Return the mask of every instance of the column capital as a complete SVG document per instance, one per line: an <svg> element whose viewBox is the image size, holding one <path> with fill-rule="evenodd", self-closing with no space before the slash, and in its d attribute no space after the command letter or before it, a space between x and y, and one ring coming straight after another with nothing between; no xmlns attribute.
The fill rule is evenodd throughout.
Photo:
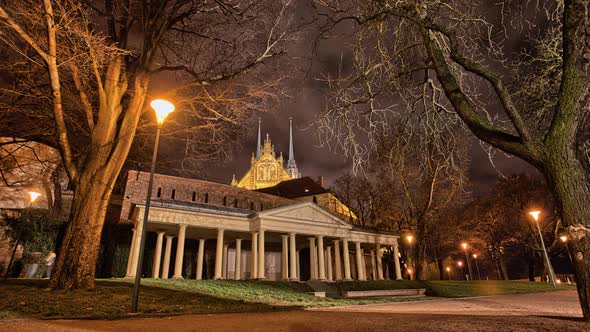
<svg viewBox="0 0 590 332"><path fill-rule="evenodd" d="M289 236L289 234L281 234L281 237L286 238L290 237Z"/></svg>
<svg viewBox="0 0 590 332"><path fill-rule="evenodd" d="M186 224L178 224L179 228L181 229L185 229L189 226Z"/></svg>
<svg viewBox="0 0 590 332"><path fill-rule="evenodd" d="M160 234L165 234L165 231L158 231L155 233Z"/></svg>
<svg viewBox="0 0 590 332"><path fill-rule="evenodd" d="M170 235L166 235L166 238L168 239L172 239L176 236Z"/></svg>
<svg viewBox="0 0 590 332"><path fill-rule="evenodd" d="M236 241L236 243L239 242L241 243L242 239L241 238L237 238Z"/></svg>
<svg viewBox="0 0 590 332"><path fill-rule="evenodd" d="M319 239L323 239L324 237L324 235L317 235L316 237Z"/></svg>

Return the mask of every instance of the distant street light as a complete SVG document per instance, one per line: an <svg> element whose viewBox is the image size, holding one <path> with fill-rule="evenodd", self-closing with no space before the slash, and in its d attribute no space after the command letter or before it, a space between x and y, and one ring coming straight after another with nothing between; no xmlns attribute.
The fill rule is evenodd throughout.
<svg viewBox="0 0 590 332"><path fill-rule="evenodd" d="M464 242L461 244L464 250L466 258L468 271L469 279L469 280L473 280L472 271L468 252L467 247L468 249L468 244Z"/></svg>
<svg viewBox="0 0 590 332"><path fill-rule="evenodd" d="M542 235L539 224L539 217L541 213L540 211L532 211L528 213L533 217L533 218L537 227L538 232L543 250L549 276L549 279L551 283L553 288L557 288L555 275L545 247L544 241Z"/></svg>
<svg viewBox="0 0 590 332"><path fill-rule="evenodd" d="M564 243L566 247L566 251L568 254L569 260L570 258L570 263L574 264L570 253L568 249L567 244L566 244L568 239L567 235L561 235L560 238L560 240Z"/></svg>
<svg viewBox="0 0 590 332"><path fill-rule="evenodd" d="M40 193L33 191L29 191L28 194L29 198L29 202L28 206L24 210L24 218L25 222L28 221L29 215L30 210L33 204L41 195ZM20 238L22 234L22 227L20 228L17 234L15 245L4 276L4 279L7 279L15 255L19 244Z"/></svg>
<svg viewBox="0 0 590 332"><path fill-rule="evenodd" d="M412 280L412 273L413 271L410 267L408 270L407 268L408 275L409 273L410 280Z"/></svg>
<svg viewBox="0 0 590 332"><path fill-rule="evenodd" d="M477 258L478 256L477 254L473 254L473 257L475 262L478 275L478 280L481 280L480 270L479 270Z"/></svg>
<svg viewBox="0 0 590 332"><path fill-rule="evenodd" d="M450 267L446 267L446 270L448 274L448 279L451 280L451 275L450 274L451 268Z"/></svg>
<svg viewBox="0 0 590 332"><path fill-rule="evenodd" d="M460 268L461 273L461 277L460 280L463 280L463 263L464 262L460 261L457 263Z"/></svg>
<svg viewBox="0 0 590 332"><path fill-rule="evenodd" d="M409 234L411 235L407 235L406 238L410 246L409 251L408 259L410 260L409 265L414 268L415 268L414 263L414 257L412 247L413 235ZM412 280L412 276L409 272L410 280ZM411 271L411 269L408 270Z"/></svg>
<svg viewBox="0 0 590 332"><path fill-rule="evenodd" d="M167 116L174 111L175 107L173 104L168 101L161 99L156 99L151 102L150 105L155 111L157 120L157 126L155 142L151 165L150 175L145 206L144 216L140 233L140 238L139 255L137 263L137 267L135 277L133 296L132 301L131 312L137 312L140 282L141 278L145 244L146 236L146 229L148 220L151 201L151 196L159 143L161 130L163 124Z"/></svg>

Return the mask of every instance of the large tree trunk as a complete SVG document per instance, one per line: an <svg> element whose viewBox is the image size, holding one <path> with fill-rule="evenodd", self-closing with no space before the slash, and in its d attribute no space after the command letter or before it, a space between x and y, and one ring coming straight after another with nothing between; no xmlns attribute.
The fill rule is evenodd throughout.
<svg viewBox="0 0 590 332"><path fill-rule="evenodd" d="M563 226L567 231L570 239L567 243L568 249L573 261L579 298L585 320L590 320L590 198L589 180L571 148L567 146L566 153L551 150L554 146L549 146L547 153L547 164L545 175L553 194L562 219Z"/></svg>
<svg viewBox="0 0 590 332"><path fill-rule="evenodd" d="M425 280L426 254L426 230L425 219L421 218L417 223L416 245L412 254L412 256L415 269L414 273L416 280Z"/></svg>
<svg viewBox="0 0 590 332"><path fill-rule="evenodd" d="M55 272L52 276L51 286L60 289L94 288L94 283L96 264L104 220L108 203L111 193L112 185L108 185L114 181L107 179L104 173L100 172L92 176L83 176L75 190L70 217L56 265Z"/></svg>
<svg viewBox="0 0 590 332"><path fill-rule="evenodd" d="M105 96L115 96L119 98L116 102L102 103L99 112L98 120L92 134L92 142L85 163L81 166L76 179L71 211L61 248L51 280L51 287L61 289L93 288L97 261L102 231L109 201L115 182L125 162L133 140L142 110L149 83L149 76L140 73L135 79L134 92L119 127L117 124L121 110L120 102L127 88L126 77L119 76L124 72L121 58L113 60L109 66L107 78L112 79L105 86Z"/></svg>
<svg viewBox="0 0 590 332"><path fill-rule="evenodd" d="M507 269L506 261L504 255L502 254L499 255L499 259L502 275L502 279L505 280L509 280Z"/></svg>

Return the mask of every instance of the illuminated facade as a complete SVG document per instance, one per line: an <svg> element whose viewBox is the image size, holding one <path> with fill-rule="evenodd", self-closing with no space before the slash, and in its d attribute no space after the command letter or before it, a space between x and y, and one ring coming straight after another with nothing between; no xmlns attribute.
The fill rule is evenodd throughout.
<svg viewBox="0 0 590 332"><path fill-rule="evenodd" d="M266 136L263 146L261 146L261 135L260 120L259 120L257 149L256 154L253 154L251 161L251 167L243 177L238 181L233 177L231 185L250 190L255 190L274 186L281 182L293 179L300 178L300 174L297 168L294 156L292 129L292 119L290 119L290 134L289 157L286 169L284 163L282 153L277 157L275 151L268 134Z"/></svg>

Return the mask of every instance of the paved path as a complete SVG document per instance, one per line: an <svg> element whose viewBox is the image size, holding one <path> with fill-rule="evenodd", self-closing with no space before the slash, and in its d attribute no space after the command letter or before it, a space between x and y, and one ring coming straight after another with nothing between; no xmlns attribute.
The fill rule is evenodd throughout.
<svg viewBox="0 0 590 332"><path fill-rule="evenodd" d="M579 321L581 311L578 306L576 293L572 291L519 295L495 296L455 300L435 300L426 302L385 304L316 310L281 312L274 313L193 315L156 318L129 319L113 321L75 321L71 320L53 321L24 320L0 321L0 331L122 331L126 332L173 331L373 331L499 331L590 331L590 325Z"/></svg>

